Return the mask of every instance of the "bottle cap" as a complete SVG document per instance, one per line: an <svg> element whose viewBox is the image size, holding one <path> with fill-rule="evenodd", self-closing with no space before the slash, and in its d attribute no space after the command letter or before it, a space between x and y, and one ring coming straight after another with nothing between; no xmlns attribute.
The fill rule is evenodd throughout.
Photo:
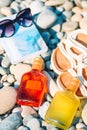
<svg viewBox="0 0 87 130"><path fill-rule="evenodd" d="M35 58L32 65L32 69L36 69L40 71L42 70L44 61L43 60L41 57L36 57L38 58Z"/></svg>
<svg viewBox="0 0 87 130"><path fill-rule="evenodd" d="M76 91L77 91L80 84L80 80L78 78L74 77L75 78L72 78L70 82L67 86L67 89L72 90L72 92L76 93Z"/></svg>

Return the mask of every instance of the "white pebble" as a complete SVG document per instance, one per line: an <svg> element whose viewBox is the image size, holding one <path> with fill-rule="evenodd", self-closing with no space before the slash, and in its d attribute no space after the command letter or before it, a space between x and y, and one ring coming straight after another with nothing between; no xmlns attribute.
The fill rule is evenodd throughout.
<svg viewBox="0 0 87 130"><path fill-rule="evenodd" d="M7 55L4 57L3 58L1 63L2 67L7 68L11 65L9 64L11 64L9 59Z"/></svg>
<svg viewBox="0 0 87 130"><path fill-rule="evenodd" d="M64 9L67 10L71 10L73 7L73 2L67 1L63 4Z"/></svg>
<svg viewBox="0 0 87 130"><path fill-rule="evenodd" d="M41 12L44 5L43 2L39 1L33 1L30 5L31 12L33 15Z"/></svg>
<svg viewBox="0 0 87 130"><path fill-rule="evenodd" d="M12 111L12 113L18 112L21 113L22 112L22 108L20 107L15 107Z"/></svg>
<svg viewBox="0 0 87 130"><path fill-rule="evenodd" d="M59 32L55 35L57 35L58 39L62 39L63 35L64 35L63 32Z"/></svg>
<svg viewBox="0 0 87 130"><path fill-rule="evenodd" d="M32 130L38 130L39 126L40 128L40 123L38 119L34 118L33 118L29 121L28 122L26 126L30 128Z"/></svg>
<svg viewBox="0 0 87 130"><path fill-rule="evenodd" d="M82 114L81 115L83 121L87 126L87 100L82 110Z"/></svg>
<svg viewBox="0 0 87 130"><path fill-rule="evenodd" d="M87 17L84 17L84 19L83 17L79 23L80 28L83 29L87 29Z"/></svg>
<svg viewBox="0 0 87 130"><path fill-rule="evenodd" d="M15 1L13 1L10 6L15 12L15 13L19 12L19 4Z"/></svg>
<svg viewBox="0 0 87 130"><path fill-rule="evenodd" d="M22 1L20 4L20 8L23 9L30 7L29 6L27 2L26 1Z"/></svg>
<svg viewBox="0 0 87 130"><path fill-rule="evenodd" d="M24 126L20 126L17 130L30 130L28 128Z"/></svg>
<svg viewBox="0 0 87 130"><path fill-rule="evenodd" d="M38 15L36 24L41 28L44 29L46 29L52 26L57 19L57 15L52 11L48 9L46 9L43 11Z"/></svg>
<svg viewBox="0 0 87 130"><path fill-rule="evenodd" d="M2 15L8 16L12 15L12 12L10 7L4 7L0 9L1 14L4 14Z"/></svg>
<svg viewBox="0 0 87 130"><path fill-rule="evenodd" d="M10 86L10 83L9 83L5 81L4 83L3 81L3 86L6 87Z"/></svg>
<svg viewBox="0 0 87 130"><path fill-rule="evenodd" d="M32 107L28 106L20 106L22 107L22 111L21 116L24 117L25 117L31 114L37 117L37 113Z"/></svg>
<svg viewBox="0 0 87 130"><path fill-rule="evenodd" d="M42 72L46 75L47 79L47 83L49 92L52 97L54 97L55 93L58 92L59 89L58 89L57 85L51 77L46 71L44 71Z"/></svg>
<svg viewBox="0 0 87 130"><path fill-rule="evenodd" d="M7 81L10 83L14 83L15 81L15 77L11 74L10 73L7 77Z"/></svg>
<svg viewBox="0 0 87 130"><path fill-rule="evenodd" d="M33 117L34 119L33 115L29 115L23 118L23 125L25 125L26 126L29 120L30 121Z"/></svg>
<svg viewBox="0 0 87 130"><path fill-rule="evenodd" d="M59 32L61 29L61 24L60 26L59 22L57 22L52 26L52 30L56 31L54 32Z"/></svg>
<svg viewBox="0 0 87 130"><path fill-rule="evenodd" d="M7 6L13 1L11 0L0 0L0 8Z"/></svg>
<svg viewBox="0 0 87 130"><path fill-rule="evenodd" d="M1 83L5 82L7 79L7 74L6 74L2 76L0 82L1 80Z"/></svg>
<svg viewBox="0 0 87 130"><path fill-rule="evenodd" d="M41 118L44 119L45 117L45 115L50 104L47 100L46 102L45 102L39 107L39 111L38 112Z"/></svg>
<svg viewBox="0 0 87 130"><path fill-rule="evenodd" d="M47 0L45 3L45 5L50 6L55 6L59 5L64 4L64 2L67 0L48 0L50 1Z"/></svg>
<svg viewBox="0 0 87 130"><path fill-rule="evenodd" d="M87 1L85 0L83 0L81 3L81 5L83 9L86 8L87 10Z"/></svg>
<svg viewBox="0 0 87 130"><path fill-rule="evenodd" d="M20 83L21 79L23 74L30 71L31 70L31 66L27 64L20 63L16 65L11 65L10 68L11 75L12 73L14 75L16 80Z"/></svg>
<svg viewBox="0 0 87 130"><path fill-rule="evenodd" d="M16 102L16 99L17 93L13 87L2 87L4 88L0 89L0 114L4 114L9 110L13 108ZM2 101L2 99L3 99L3 100Z"/></svg>
<svg viewBox="0 0 87 130"><path fill-rule="evenodd" d="M82 123L77 123L76 126L77 130L78 129L85 127L87 127Z"/></svg>

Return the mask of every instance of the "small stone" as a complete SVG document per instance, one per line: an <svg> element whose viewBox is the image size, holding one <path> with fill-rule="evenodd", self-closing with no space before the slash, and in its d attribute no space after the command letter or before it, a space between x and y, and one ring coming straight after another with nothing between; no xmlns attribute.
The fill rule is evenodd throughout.
<svg viewBox="0 0 87 130"><path fill-rule="evenodd" d="M87 126L87 103L86 103L83 108L82 111L82 115L81 116L83 121Z"/></svg>
<svg viewBox="0 0 87 130"><path fill-rule="evenodd" d="M0 54L3 54L5 51L2 44L0 44Z"/></svg>
<svg viewBox="0 0 87 130"><path fill-rule="evenodd" d="M19 12L19 4L15 1L13 1L10 6L10 7L13 11L15 13Z"/></svg>
<svg viewBox="0 0 87 130"><path fill-rule="evenodd" d="M85 0L83 0L81 3L81 5L83 9L86 8L87 10L87 1Z"/></svg>
<svg viewBox="0 0 87 130"><path fill-rule="evenodd" d="M56 10L55 13L59 15L64 11L64 8L59 6L55 8L57 9Z"/></svg>
<svg viewBox="0 0 87 130"><path fill-rule="evenodd" d="M45 128L39 127L38 130L47 130Z"/></svg>
<svg viewBox="0 0 87 130"><path fill-rule="evenodd" d="M20 84L17 80L15 83L14 81L14 88L17 90Z"/></svg>
<svg viewBox="0 0 87 130"><path fill-rule="evenodd" d="M11 0L0 0L0 8L7 6L13 1Z"/></svg>
<svg viewBox="0 0 87 130"><path fill-rule="evenodd" d="M64 36L63 32L59 32L55 35L57 35L58 39L62 39L63 35Z"/></svg>
<svg viewBox="0 0 87 130"><path fill-rule="evenodd" d="M21 106L22 108L22 114L21 112L22 117L25 117L31 114L32 115L36 117L37 117L37 113L32 107L28 106Z"/></svg>
<svg viewBox="0 0 87 130"><path fill-rule="evenodd" d="M16 98L17 94L14 88L12 87L2 87L4 88L0 89L0 114L4 114L5 113L13 108L16 102ZM2 101L2 99L3 99L3 100Z"/></svg>
<svg viewBox="0 0 87 130"><path fill-rule="evenodd" d="M22 2L22 0L16 0L14 1L18 3L18 4Z"/></svg>
<svg viewBox="0 0 87 130"><path fill-rule="evenodd" d="M31 66L27 64L20 63L16 65L11 65L10 68L11 74L13 74L14 75L16 80L20 83L21 79L23 74L30 71L31 70Z"/></svg>
<svg viewBox="0 0 87 130"><path fill-rule="evenodd" d="M69 21L71 22L67 22L63 23L62 28L63 31L65 32L69 32L74 30L78 27L78 23L73 21Z"/></svg>
<svg viewBox="0 0 87 130"><path fill-rule="evenodd" d="M69 1L67 1L63 4L63 8L66 10L70 11L73 7L73 2Z"/></svg>
<svg viewBox="0 0 87 130"><path fill-rule="evenodd" d="M61 24L60 26L59 22L57 22L52 26L52 30L56 31L54 32L59 32L61 29Z"/></svg>
<svg viewBox="0 0 87 130"><path fill-rule="evenodd" d="M51 36L49 32L45 31L42 33L42 36L46 43L48 43L48 41L49 41Z"/></svg>
<svg viewBox="0 0 87 130"><path fill-rule="evenodd" d="M2 15L8 16L12 15L12 12L10 7L4 7L0 9L1 14L4 14Z"/></svg>
<svg viewBox="0 0 87 130"><path fill-rule="evenodd" d="M19 7L19 5L17 1L13 1L10 6L11 8L18 7Z"/></svg>
<svg viewBox="0 0 87 130"><path fill-rule="evenodd" d="M46 29L52 26L57 19L57 15L52 11L48 9L46 9L43 11L38 15L36 24L41 28L44 29Z"/></svg>
<svg viewBox="0 0 87 130"><path fill-rule="evenodd" d="M0 74L3 75L7 74L8 72L6 69L0 66Z"/></svg>
<svg viewBox="0 0 87 130"><path fill-rule="evenodd" d="M0 18L4 18L4 15L2 14L0 14ZM4 53L1 51L0 49L0 53Z"/></svg>
<svg viewBox="0 0 87 130"><path fill-rule="evenodd" d="M58 41L58 39L56 37L55 39L54 38L50 39L50 40L48 44L48 46L53 45L57 45Z"/></svg>
<svg viewBox="0 0 87 130"><path fill-rule="evenodd" d="M12 113L14 114L10 114L8 117L1 121L0 126L0 130L17 130L18 128L22 123L22 119L19 113Z"/></svg>
<svg viewBox="0 0 87 130"><path fill-rule="evenodd" d="M49 130L60 130L58 128L54 127L53 127Z"/></svg>
<svg viewBox="0 0 87 130"><path fill-rule="evenodd" d="M56 130L56 129L59 130L58 128L55 128L55 126L51 124L46 123L45 125L46 129L47 130L55 129Z"/></svg>
<svg viewBox="0 0 87 130"><path fill-rule="evenodd" d="M7 77L7 81L12 84L13 83L15 82L15 77L11 74L10 73Z"/></svg>
<svg viewBox="0 0 87 130"><path fill-rule="evenodd" d="M10 86L10 83L6 82L3 82L3 86L6 87Z"/></svg>
<svg viewBox="0 0 87 130"><path fill-rule="evenodd" d="M72 123L74 126L79 122L80 122L80 117L75 117Z"/></svg>
<svg viewBox="0 0 87 130"><path fill-rule="evenodd" d="M31 118L33 119L29 120L26 126L30 128L32 130L38 130L39 126L40 128L40 123L38 119L34 118Z"/></svg>
<svg viewBox="0 0 87 130"><path fill-rule="evenodd" d="M2 76L1 79L1 83L5 82L7 79L7 74L6 74Z"/></svg>
<svg viewBox="0 0 87 130"><path fill-rule="evenodd" d="M45 60L45 61L49 60L52 52L49 48L48 51L44 53L41 55Z"/></svg>
<svg viewBox="0 0 87 130"><path fill-rule="evenodd" d="M17 130L30 130L28 128L24 126L20 126Z"/></svg>
<svg viewBox="0 0 87 130"><path fill-rule="evenodd" d="M26 126L29 120L30 121L33 117L34 119L34 116L29 114L28 116L27 114L27 116L23 118L23 125L25 125Z"/></svg>
<svg viewBox="0 0 87 130"><path fill-rule="evenodd" d="M77 130L78 129L86 127L83 123L77 123L76 126Z"/></svg>
<svg viewBox="0 0 87 130"><path fill-rule="evenodd" d="M46 96L47 101L51 102L52 101L52 97L48 94Z"/></svg>
<svg viewBox="0 0 87 130"><path fill-rule="evenodd" d="M38 114L39 114L42 119L46 118L45 117L45 115L50 104L48 101L44 102L39 108Z"/></svg>
<svg viewBox="0 0 87 130"><path fill-rule="evenodd" d="M79 15L81 14L82 10L80 7L76 6L77 7L73 7L72 12Z"/></svg>
<svg viewBox="0 0 87 130"><path fill-rule="evenodd" d="M79 23L80 28L83 29L87 29L87 18L83 18Z"/></svg>
<svg viewBox="0 0 87 130"><path fill-rule="evenodd" d="M81 7L81 4L82 0L74 0L75 4L79 7Z"/></svg>
<svg viewBox="0 0 87 130"><path fill-rule="evenodd" d="M78 22L82 20L82 16L78 14L74 14L71 18L71 21L75 21Z"/></svg>
<svg viewBox="0 0 87 130"><path fill-rule="evenodd" d="M71 19L72 13L71 11L64 11L63 14L66 20L69 19Z"/></svg>
<svg viewBox="0 0 87 130"><path fill-rule="evenodd" d="M3 59L1 63L2 67L7 68L11 65L9 64L11 64L9 59L8 56L4 56L6 57L3 57Z"/></svg>
<svg viewBox="0 0 87 130"><path fill-rule="evenodd" d="M47 79L48 89L51 96L54 97L55 93L59 90L56 83L54 81L49 74L45 71L42 72L46 75Z"/></svg>
<svg viewBox="0 0 87 130"><path fill-rule="evenodd" d="M21 113L22 112L22 108L20 107L15 107L12 111L12 113L17 113L15 112Z"/></svg>
<svg viewBox="0 0 87 130"><path fill-rule="evenodd" d="M65 4L63 3L67 0L48 0L50 1L46 1L45 4L47 6L55 6Z"/></svg>
<svg viewBox="0 0 87 130"><path fill-rule="evenodd" d="M31 12L33 15L36 14L40 13L41 12L44 5L42 1L35 1L31 2L30 6Z"/></svg>
<svg viewBox="0 0 87 130"><path fill-rule="evenodd" d="M49 61L46 61L45 65L47 69L50 69L51 61L47 60Z"/></svg>
<svg viewBox="0 0 87 130"><path fill-rule="evenodd" d="M22 1L20 4L20 6L21 10L29 7L28 3L26 1Z"/></svg>
<svg viewBox="0 0 87 130"><path fill-rule="evenodd" d="M49 70L48 72L49 74L52 78L53 80L55 77L55 73L53 71Z"/></svg>

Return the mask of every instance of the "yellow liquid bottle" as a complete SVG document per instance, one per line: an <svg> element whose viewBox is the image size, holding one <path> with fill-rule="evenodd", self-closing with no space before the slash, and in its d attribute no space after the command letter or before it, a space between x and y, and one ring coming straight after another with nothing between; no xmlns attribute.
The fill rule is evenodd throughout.
<svg viewBox="0 0 87 130"><path fill-rule="evenodd" d="M79 86L80 82L80 80L76 78L73 78L72 80L67 87L67 90L57 92L54 97L49 107L45 116L45 121L48 123L55 125L55 126L64 130L67 130L71 124L78 108L80 104L80 99L76 96L75 92L76 92Z"/></svg>

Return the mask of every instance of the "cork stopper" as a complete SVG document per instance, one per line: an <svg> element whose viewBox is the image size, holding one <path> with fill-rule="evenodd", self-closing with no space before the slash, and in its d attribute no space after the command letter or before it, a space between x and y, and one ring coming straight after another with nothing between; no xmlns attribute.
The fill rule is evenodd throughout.
<svg viewBox="0 0 87 130"><path fill-rule="evenodd" d="M36 57L38 58L35 58L32 65L32 69L35 69L41 71L43 68L43 64L44 62L42 58L40 57Z"/></svg>
<svg viewBox="0 0 87 130"><path fill-rule="evenodd" d="M72 79L68 85L67 84L67 89L71 90L72 92L76 93L76 92L78 89L80 84L80 80L77 78L76 77L72 78Z"/></svg>

